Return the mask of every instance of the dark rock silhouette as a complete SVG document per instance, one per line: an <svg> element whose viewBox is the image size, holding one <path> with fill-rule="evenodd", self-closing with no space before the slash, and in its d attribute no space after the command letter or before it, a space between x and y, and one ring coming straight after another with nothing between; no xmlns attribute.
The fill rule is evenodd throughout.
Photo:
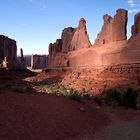
<svg viewBox="0 0 140 140"><path fill-rule="evenodd" d="M17 58L17 48L16 41L7 37L3 35L0 35L0 66L1 68L5 68L10 70L11 69L24 69L26 68L23 54L23 50L21 50L21 56L19 61Z"/></svg>
<svg viewBox="0 0 140 140"><path fill-rule="evenodd" d="M6 58L9 64L9 67L12 67L14 64L16 60L17 50L17 48L16 41L9 38L3 35L0 35L0 63L2 63L2 61Z"/></svg>

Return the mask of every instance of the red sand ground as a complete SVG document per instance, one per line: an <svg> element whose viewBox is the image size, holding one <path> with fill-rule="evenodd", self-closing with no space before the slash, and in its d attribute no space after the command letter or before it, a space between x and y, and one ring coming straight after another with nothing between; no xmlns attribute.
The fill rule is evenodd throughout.
<svg viewBox="0 0 140 140"><path fill-rule="evenodd" d="M99 109L96 109L94 104L91 102L85 103L87 102L78 102L64 97L60 97L40 94L30 94L26 93L22 94L10 93L0 93L0 112L1 110L0 119L0 138L3 140L78 140L87 139L88 135L93 134L100 128L106 125L109 121L108 117L106 116L104 112ZM84 108L86 110L81 112L80 108Z"/></svg>
<svg viewBox="0 0 140 140"><path fill-rule="evenodd" d="M119 136L124 138L121 140L127 140L128 135L133 136L134 140L139 140L140 136L139 132L140 128L140 112L135 110L118 110L111 113L110 109L107 110L104 108L97 109L95 104L92 101L78 102L65 97L59 97L51 95L37 94L30 94L26 93L22 94L18 93L7 93L1 92L0 97L0 139L5 140L92 140L97 139L106 140L111 139L118 140L117 138L115 139L117 133ZM85 108L83 112L81 108ZM112 134L110 137L110 131Z"/></svg>
<svg viewBox="0 0 140 140"><path fill-rule="evenodd" d="M38 94L34 92L28 93L29 92L21 93L16 93L5 90L3 88L1 85L7 82L11 84L13 81L21 84L25 84L20 78L19 74L18 76L14 74L12 75L9 74L3 82L0 74L0 139L3 140L113 140L111 139L118 140L129 140L131 139L136 140L140 140L140 133L139 135L140 127L140 111L136 110L129 110L123 109L113 110L109 108L105 107L98 108L92 100L79 102L65 97L60 96L60 97L53 95L42 94Z"/></svg>

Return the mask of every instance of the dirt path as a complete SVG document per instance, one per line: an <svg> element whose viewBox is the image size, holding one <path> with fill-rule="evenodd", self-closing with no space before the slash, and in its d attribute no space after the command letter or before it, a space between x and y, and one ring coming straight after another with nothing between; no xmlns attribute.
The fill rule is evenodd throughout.
<svg viewBox="0 0 140 140"><path fill-rule="evenodd" d="M136 120L132 120L130 121L120 121L113 123L112 123L100 131L96 133L95 134L91 140L140 140L140 121Z"/></svg>

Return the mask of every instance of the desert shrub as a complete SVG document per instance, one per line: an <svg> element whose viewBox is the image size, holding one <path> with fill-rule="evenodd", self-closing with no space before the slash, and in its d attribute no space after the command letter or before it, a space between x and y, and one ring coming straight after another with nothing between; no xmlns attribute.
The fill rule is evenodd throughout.
<svg viewBox="0 0 140 140"><path fill-rule="evenodd" d="M74 100L79 101L82 99L81 95L80 95L75 92L75 93L69 95L70 98Z"/></svg>
<svg viewBox="0 0 140 140"><path fill-rule="evenodd" d="M138 93L138 91L130 87L131 88L128 88L126 92L122 95L122 105L126 107L135 108L136 108Z"/></svg>
<svg viewBox="0 0 140 140"><path fill-rule="evenodd" d="M138 91L130 87L127 89L127 90L122 92L122 93L116 89L110 89L105 92L105 103L109 105L117 104L118 105L130 108L136 108L138 93Z"/></svg>
<svg viewBox="0 0 140 140"><path fill-rule="evenodd" d="M89 100L90 98L89 94L88 94L84 92L80 92L76 90L72 89L70 89L70 92L68 94L69 97L74 100L78 101L85 100Z"/></svg>
<svg viewBox="0 0 140 140"><path fill-rule="evenodd" d="M82 98L81 94L80 94L76 91L74 89L70 89L70 92L68 96L72 99L78 101L80 101Z"/></svg>
<svg viewBox="0 0 140 140"><path fill-rule="evenodd" d="M8 89L14 92L23 93L27 91L27 87L26 86L18 85L12 85L8 87Z"/></svg>
<svg viewBox="0 0 140 140"><path fill-rule="evenodd" d="M120 92L115 89L110 89L106 91L105 96L105 103L109 105L112 105L114 103L121 104L121 96Z"/></svg>

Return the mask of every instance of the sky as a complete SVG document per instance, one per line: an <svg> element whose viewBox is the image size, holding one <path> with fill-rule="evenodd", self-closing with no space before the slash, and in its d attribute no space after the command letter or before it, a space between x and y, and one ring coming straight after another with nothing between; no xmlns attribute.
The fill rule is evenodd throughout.
<svg viewBox="0 0 140 140"><path fill-rule="evenodd" d="M86 19L87 23L87 28L91 43L93 43L97 35L100 31L103 24L103 20L102 18L104 14L108 14L114 16L118 8L123 8L128 10L128 27L127 25L128 31L128 38L131 34L131 27L134 22L134 15L140 11L140 0L0 0L0 34L6 35L10 38L17 40L18 54L21 47L23 48L24 54L48 54L48 47L49 43L53 42L57 39L61 37L62 30L67 27L77 27L79 21L82 17Z"/></svg>

